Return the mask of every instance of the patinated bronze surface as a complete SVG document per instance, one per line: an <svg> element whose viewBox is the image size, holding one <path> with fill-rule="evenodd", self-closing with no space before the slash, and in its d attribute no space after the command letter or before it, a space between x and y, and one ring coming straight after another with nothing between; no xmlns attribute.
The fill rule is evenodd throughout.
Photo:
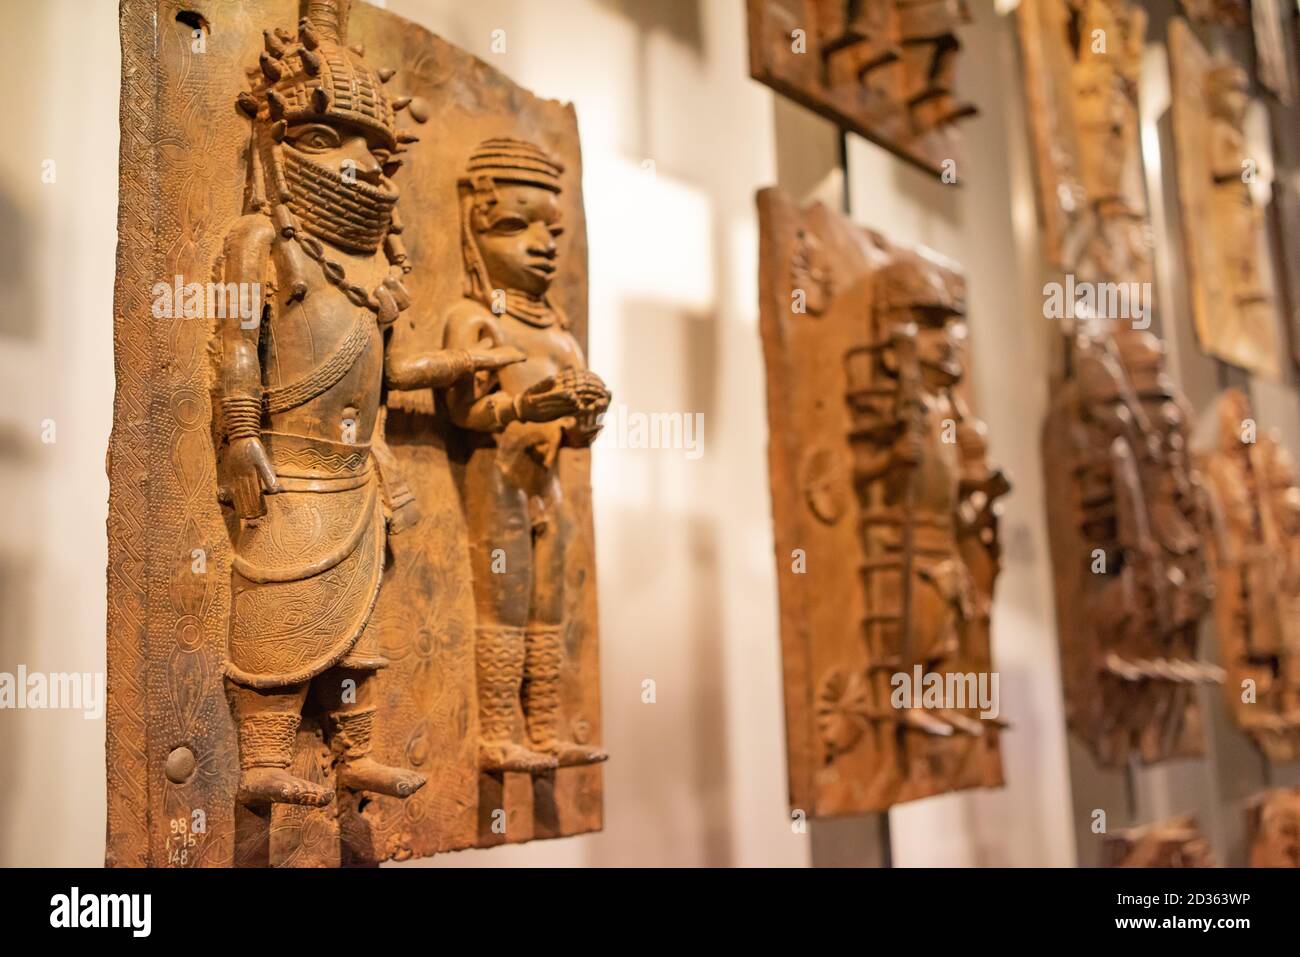
<svg viewBox="0 0 1300 957"><path fill-rule="evenodd" d="M1249 860L1250 867L1300 867L1300 789L1273 789L1258 796L1247 804Z"/></svg>
<svg viewBox="0 0 1300 957"><path fill-rule="evenodd" d="M1051 410L1041 433L1068 725L1103 766L1123 767L1133 754L1148 763L1204 751L1197 685L1222 680L1222 670L1197 659L1199 621L1210 611L1212 584L1202 550L1209 526L1208 504L1188 446L1192 412L1164 370L1164 347L1153 335L1124 326L1082 322L1071 339L1066 373L1053 384Z"/></svg>
<svg viewBox="0 0 1300 957"><path fill-rule="evenodd" d="M1263 212L1251 190L1266 164L1247 149L1244 126L1250 86L1244 69L1227 59L1211 57L1183 20L1171 21L1169 52L1172 78L1174 146L1190 295L1197 334L1204 352L1274 379L1279 373L1278 313L1269 248L1264 231Z"/></svg>
<svg viewBox="0 0 1300 957"><path fill-rule="evenodd" d="M574 530L564 502L560 458L590 447L611 397L602 380L589 370L562 306L549 293L558 270L567 265L559 259L559 243L565 229L563 165L536 144L508 138L489 138L468 155L458 194L466 290L444 317L446 347L471 354L513 352L523 361L451 381L446 399L466 468L461 482L468 521L477 614L476 642L480 727L480 766L490 771L532 773L597 763L606 759L583 728L562 723L560 695L568 618L566 560L574 555ZM515 716L522 707L527 743L517 740Z"/></svg>
<svg viewBox="0 0 1300 957"><path fill-rule="evenodd" d="M1228 706L1237 724L1249 733L1270 762L1289 762L1300 756L1300 488L1296 483L1295 464L1275 433L1261 434L1246 394L1233 388L1219 398L1217 445L1201 459L1214 519L1211 554L1216 576L1215 623L1221 658L1227 672L1225 689Z"/></svg>
<svg viewBox="0 0 1300 957"><path fill-rule="evenodd" d="M1128 0L1036 0L1018 7L1022 57L1046 254L1053 267L1089 282L1151 282L1152 252L1142 167L1137 96L1147 18L1141 6Z"/></svg>
<svg viewBox="0 0 1300 957"><path fill-rule="evenodd" d="M599 378L579 370L585 333L585 246L576 124L571 107L535 98L489 67L396 16L346 0L270 0L210 5L200 17L178 3L124 1L120 236L115 316L117 396L109 460L109 865L339 866L588 831L601 826L599 709L587 443L609 396ZM540 477L550 494L544 515L474 508L489 482L445 397L460 387L502 397L519 418L565 428ZM515 304L557 317L569 363L530 377L540 350L523 336L454 335L450 314L487 279L506 305L479 325L508 324ZM474 637L497 622L476 598L475 555L512 550L499 576L528 635L506 654ZM518 573L542 537L565 559L537 569L521 592ZM466 182L487 211L473 231L462 227ZM540 164L550 175L539 202L527 184ZM507 657L505 684L483 682ZM499 760L512 748L535 756L525 763ZM469 254L476 248L490 267L480 276ZM521 441L519 459L536 456L535 444Z"/></svg>
<svg viewBox="0 0 1300 957"><path fill-rule="evenodd" d="M1211 847L1201 833L1195 816L1188 815L1139 828L1123 830L1106 836L1103 866L1130 868L1197 868L1217 866Z"/></svg>
<svg viewBox="0 0 1300 957"><path fill-rule="evenodd" d="M965 0L748 0L750 75L792 99L934 174L959 176L963 150L959 122L976 114L976 108L960 99L954 82L961 45L957 31L970 20Z"/></svg>
<svg viewBox="0 0 1300 957"><path fill-rule="evenodd" d="M914 681L916 674L990 678L990 604L1000 565L997 500L1010 489L1002 473L988 464L985 425L971 413L965 364L965 279L957 266L925 250L896 245L817 204L801 210L777 190L760 192L760 318L767 372L769 455L779 585L791 805L810 816L868 812L945 791L1002 784L997 707L980 708L973 687L964 702L925 699ZM909 699L898 695L905 683L917 693Z"/></svg>

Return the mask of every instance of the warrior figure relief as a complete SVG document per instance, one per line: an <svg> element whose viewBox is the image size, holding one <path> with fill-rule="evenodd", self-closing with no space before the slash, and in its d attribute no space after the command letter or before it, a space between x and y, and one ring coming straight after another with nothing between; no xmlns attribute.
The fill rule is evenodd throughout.
<svg viewBox="0 0 1300 957"><path fill-rule="evenodd" d="M1174 18L1168 26L1174 150L1179 172L1177 181L1191 307L1200 346L1209 354L1275 379L1280 375L1275 268L1264 228L1262 210L1271 190L1268 142L1248 141L1249 83L1246 72L1224 53L1207 50L1184 19Z"/></svg>
<svg viewBox="0 0 1300 957"><path fill-rule="evenodd" d="M294 743L308 695L325 713L339 787L406 798L425 783L414 771L381 765L370 755L376 714L372 688L375 672L386 664L367 626L379 591L389 523L395 531L414 516L410 494L394 473L382 439L381 394L386 381L396 388L447 385L458 376L513 360L509 354L442 353L398 362L386 360L384 331L410 303L401 278L409 268L396 212L397 193L390 179L412 134L397 131L394 113L407 105L384 94L388 74L366 65L359 47L346 45L347 0L306 0L296 37L286 30L265 31L265 49L238 104L252 122L245 212L227 236L222 260L226 282L257 283L266 293L262 323L223 322L217 390L223 433L218 466L234 554L226 679L238 729L241 801L323 806L335 793L289 772Z"/></svg>
<svg viewBox="0 0 1300 957"><path fill-rule="evenodd" d="M1206 562L1200 550L1200 540L1208 521L1208 504L1199 474L1193 466L1190 445L1190 427L1193 414L1189 404L1165 371L1165 347L1153 334L1127 330L1115 336L1121 363L1152 432L1137 463L1150 501L1151 531L1166 563L1170 594L1168 609L1172 646L1168 649L1179 656L1192 656L1195 652L1197 623L1210 610L1212 587Z"/></svg>
<svg viewBox="0 0 1300 957"><path fill-rule="evenodd" d="M1070 9L1077 24L1077 61L1073 69L1080 175L1090 215L1081 253L1080 269L1117 281L1149 281L1151 265L1147 244L1145 204L1133 181L1140 176L1138 152L1139 113L1137 99L1146 17L1145 11L1126 0L1075 0Z"/></svg>
<svg viewBox="0 0 1300 957"><path fill-rule="evenodd" d="M1018 6L1027 99L1046 252L1053 267L1089 282L1141 283L1153 281L1151 241L1140 144L1139 88L1148 15L1137 0L1040 0Z"/></svg>
<svg viewBox="0 0 1300 957"><path fill-rule="evenodd" d="M791 807L824 816L870 812L950 791L1001 785L999 676L991 661L990 628L994 592L1001 570L1000 509L1011 484L991 462L986 427L974 414L967 368L966 281L959 265L926 248L897 244L817 204L801 208L774 189L760 192L760 320L767 374L769 457L780 600Z"/></svg>
<svg viewBox="0 0 1300 957"><path fill-rule="evenodd" d="M480 767L482 771L540 773L556 768L604 761L604 752L570 741L561 726L560 680L565 638L565 553L572 531L565 524L559 471L564 449L589 447L611 398L602 380L587 369L585 358L563 315L548 294L559 268L557 239L563 232L560 202L562 166L541 148L516 139L498 138L485 140L469 158L460 186L462 241L466 278L465 296L446 315L446 346L460 350L516 349L527 358L515 365L460 380L445 393L451 417L465 432L470 448L464 484L477 617L476 647L480 724ZM522 707L527 744L515 737L515 716Z"/></svg>
<svg viewBox="0 0 1300 957"><path fill-rule="evenodd" d="M1247 154L1245 134L1246 109L1249 102L1249 82L1246 72L1234 63L1225 61L1210 69L1205 77L1205 102L1209 112L1209 168L1212 184L1213 228L1221 239L1218 246L1223 252L1225 280L1229 285L1228 296L1238 309L1238 322L1252 328L1258 322L1268 323L1268 308L1271 301L1259 268L1259 234L1261 227L1261 214L1252 197L1247 174L1251 162Z"/></svg>
<svg viewBox="0 0 1300 957"><path fill-rule="evenodd" d="M1076 352L1074 381L1066 394L1074 409L1070 446L1075 454L1070 466L1079 505L1078 526L1086 552L1072 556L1080 576L1094 574L1094 578L1082 578L1085 616L1092 630L1082 661L1066 660L1066 667L1097 672L1102 687L1099 698L1086 693L1071 696L1071 720L1080 723L1080 712L1090 715L1095 746L1103 763L1123 763L1144 728L1135 712L1140 701L1135 684L1126 681L1117 649L1127 650L1130 658L1138 657L1133 646L1158 627L1158 613L1153 595L1158 567L1150 548L1150 526L1135 457L1150 429L1117 359L1105 340L1080 338ZM1101 556L1100 573L1093 573L1098 566L1093 556Z"/></svg>
<svg viewBox="0 0 1300 957"><path fill-rule="evenodd" d="M929 736L984 735L975 707L932 709L914 707L895 712L888 710L890 675L920 665L926 673L966 672L988 667L988 614L999 563L995 502L1011 488L1001 472L987 467L983 424L970 415L957 391L963 378L965 288L960 275L914 251L901 251L877 273L870 341L847 354L854 484L860 504L864 561L861 572L869 618L862 624L872 670L868 677L877 716L894 714L911 731ZM908 748L910 759L926 749Z"/></svg>
<svg viewBox="0 0 1300 957"><path fill-rule="evenodd" d="M1270 434L1261 443L1261 452L1265 508L1269 517L1269 528L1280 556L1280 568L1276 571L1278 614L1281 630L1278 672L1279 691L1276 705L1282 716L1282 724L1293 734L1300 729L1300 491L1294 458L1282 445L1276 434Z"/></svg>
<svg viewBox="0 0 1300 957"><path fill-rule="evenodd" d="M1190 662L1196 660L1200 620L1210 612L1214 589L1202 548L1203 538L1209 530L1208 499L1191 459L1190 440L1191 408L1166 373L1164 344L1151 333L1125 330L1115 336L1119 357L1150 431L1136 461L1147 503L1152 543L1163 574L1153 578L1160 617L1159 628L1149 637L1154 640L1151 657L1157 660ZM1160 728L1171 729L1193 706L1196 680L1214 680L1220 670L1198 666L1194 675L1190 670L1181 676L1173 668L1173 679L1154 700L1153 724L1146 731L1145 751L1150 755L1163 749L1154 738Z"/></svg>
<svg viewBox="0 0 1300 957"><path fill-rule="evenodd" d="M1214 556L1219 586L1216 602L1218 637L1230 677L1225 687L1230 705L1239 725L1251 733L1270 761L1292 761L1300 747L1300 561L1296 551L1300 537L1300 489L1296 485L1294 464L1275 434L1258 436L1249 401L1243 391L1232 389L1220 396L1218 449L1206 457L1205 468L1210 481L1215 522ZM1248 679L1255 693L1247 698L1242 691Z"/></svg>
<svg viewBox="0 0 1300 957"><path fill-rule="evenodd" d="M1072 375L1056 404L1069 434L1048 436L1061 443L1070 460L1054 464L1069 477L1073 537L1068 555L1058 554L1062 574L1078 577L1057 595L1077 596L1077 604L1059 608L1067 673L1067 702L1071 726L1087 739L1102 765L1122 765L1134 751L1148 761L1199 751L1200 729L1195 684L1222 680L1219 669L1196 661L1197 628L1209 607L1211 587L1199 546L1206 522L1205 499L1187 449L1189 411L1163 370L1164 353L1160 342L1148 333L1121 331L1114 334L1093 330L1079 333L1074 344Z"/></svg>

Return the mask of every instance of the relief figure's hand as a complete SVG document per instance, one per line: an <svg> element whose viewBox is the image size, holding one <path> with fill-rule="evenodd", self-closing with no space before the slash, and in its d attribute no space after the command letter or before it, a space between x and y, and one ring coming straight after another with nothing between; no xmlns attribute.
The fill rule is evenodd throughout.
<svg viewBox="0 0 1300 957"><path fill-rule="evenodd" d="M565 372L542 380L515 397L515 410L519 419L528 422L538 422L551 421L576 414L580 409L579 395L572 377Z"/></svg>
<svg viewBox="0 0 1300 957"><path fill-rule="evenodd" d="M273 493L279 491L276 475L268 454L260 439L255 437L241 437L231 441L226 452L224 464L225 468L226 492L233 504L237 516L242 519L260 517L266 513L263 491Z"/></svg>
<svg viewBox="0 0 1300 957"><path fill-rule="evenodd" d="M595 415L603 412L608 408L611 398L611 393L598 375L587 370L583 370L575 373L576 387L578 392L581 411Z"/></svg>

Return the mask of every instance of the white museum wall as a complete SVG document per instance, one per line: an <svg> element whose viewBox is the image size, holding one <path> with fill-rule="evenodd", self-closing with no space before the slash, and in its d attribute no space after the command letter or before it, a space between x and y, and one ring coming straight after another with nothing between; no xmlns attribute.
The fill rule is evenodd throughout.
<svg viewBox="0 0 1300 957"><path fill-rule="evenodd" d="M767 477L764 385L757 317L755 190L778 181L777 156L798 157L790 106L748 77L743 0L549 0L388 0L385 6L469 50L542 95L575 101L582 137L590 240L591 362L630 411L703 413L703 455L599 446L594 475L600 588L606 771L606 829L598 835L442 856L435 865L808 865L813 858L809 836L792 829L787 809L776 597ZM0 146L0 202L8 279L0 303L21 320L0 322L0 483L0 670L104 670L106 451L113 395L111 322L116 199L118 56L115 0L0 0L0 51L8 89L10 134ZM978 410L990 425L993 458L1017 484L1004 519L1008 553L995 611L995 659L1002 674L1006 789L929 799L890 814L896 864L1072 864L1074 857L1039 462L1038 425L1047 402L1046 332L1039 327L1033 201L1010 31L979 0L962 82L983 113L967 127L971 151L958 188L915 174L875 147L850 136L847 185L855 217L898 238L924 242L963 262L971 279L972 362ZM56 711L0 713L0 864L99 864L103 852L103 723ZM56 420L57 442L39 442L44 419ZM56 182L41 183L42 162L56 160ZM492 30L505 30L505 52L492 53ZM645 680L655 681L655 704L641 701Z"/></svg>
<svg viewBox="0 0 1300 957"><path fill-rule="evenodd" d="M104 459L113 415L112 300L115 248L118 55L115 3L59 0L38 4L0 1L0 61L10 96L4 112L9 131L0 143L0 239L4 244L3 318L0 322L0 566L0 671L104 672L107 484ZM71 711L5 711L0 711L0 865L101 865L104 841L104 723ZM47 421L53 425L53 443L41 442ZM52 159L53 182L42 181Z"/></svg>

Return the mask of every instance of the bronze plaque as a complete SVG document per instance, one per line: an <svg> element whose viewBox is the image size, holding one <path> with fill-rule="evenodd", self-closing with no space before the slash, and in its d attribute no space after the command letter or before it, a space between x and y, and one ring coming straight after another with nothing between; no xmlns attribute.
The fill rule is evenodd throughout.
<svg viewBox="0 0 1300 957"><path fill-rule="evenodd" d="M957 32L970 19L965 0L748 0L750 75L806 107L949 182L957 182L964 153L959 123L977 113L975 106L961 100L954 81L962 45Z"/></svg>
<svg viewBox="0 0 1300 957"><path fill-rule="evenodd" d="M1261 432L1245 392L1230 388L1218 398L1217 444L1200 459L1210 497L1214 534L1209 540L1216 581L1215 620L1221 659L1228 673L1224 687L1228 707L1237 725L1251 736L1268 760L1277 763L1293 762L1300 754L1300 489L1296 481L1295 463L1275 432Z"/></svg>
<svg viewBox="0 0 1300 957"><path fill-rule="evenodd" d="M965 280L959 266L924 249L896 245L818 204L800 210L777 189L760 191L760 320L767 373L769 457L779 589L791 806L813 817L887 810L893 804L964 788L1001 786L1003 780L999 744L1002 727L989 642L991 600L1000 565L997 500L1010 489L1004 475L988 463L986 426L972 413L966 369Z"/></svg>
<svg viewBox="0 0 1300 957"><path fill-rule="evenodd" d="M139 866L355 865L599 829L602 809L596 606L587 447L610 394L586 365L586 251L578 135L572 106L536 98L484 63L393 14L350 0L123 1L119 246L115 300L116 396L110 454L109 578L108 864Z"/></svg>
<svg viewBox="0 0 1300 957"><path fill-rule="evenodd" d="M1174 19L1169 28L1174 145L1189 290L1195 326L1202 349L1209 354L1275 380L1280 372L1279 312L1269 248L1263 224L1264 211L1251 188L1267 166L1263 157L1253 154L1246 140L1245 125L1250 85L1245 71L1231 60L1210 56L1183 19Z"/></svg>
<svg viewBox="0 0 1300 957"><path fill-rule="evenodd" d="M1204 753L1204 739L1198 685L1222 681L1222 670L1197 658L1200 622L1209 612L1214 590L1202 547L1209 532L1208 504L1188 446L1193 423L1190 407L1166 372L1163 344L1150 333L1098 322L1080 324L1070 342L1066 374L1053 384L1050 411L1041 433L1067 723L1103 767L1125 767L1133 755L1148 763Z"/></svg>
<svg viewBox="0 0 1300 957"><path fill-rule="evenodd" d="M1051 266L1089 282L1153 282L1151 236L1143 176L1137 95L1147 15L1139 5L1123 0L1035 0L1018 7L1022 59L1045 248Z"/></svg>

